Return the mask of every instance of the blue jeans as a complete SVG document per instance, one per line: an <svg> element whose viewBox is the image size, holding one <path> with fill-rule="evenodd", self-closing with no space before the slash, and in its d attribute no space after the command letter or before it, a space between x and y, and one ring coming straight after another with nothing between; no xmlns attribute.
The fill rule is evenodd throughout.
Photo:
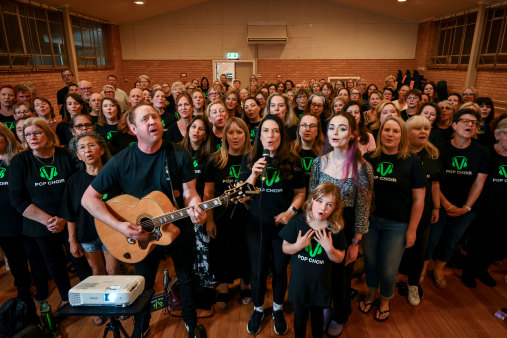
<svg viewBox="0 0 507 338"><path fill-rule="evenodd" d="M372 215L370 219L370 225L368 233L363 236L363 246L365 257L365 269L367 285L370 290L374 292L380 287L380 293L383 299L389 299L393 297L399 267L405 248L405 236L408 226L408 222L403 222L395 221Z"/></svg>
<svg viewBox="0 0 507 338"><path fill-rule="evenodd" d="M441 208L439 220L438 222L430 226L430 232L428 246L426 254L426 260L435 259L444 262L448 262L451 258L461 238L476 216L476 212L470 212L458 217L449 217L445 211Z"/></svg>

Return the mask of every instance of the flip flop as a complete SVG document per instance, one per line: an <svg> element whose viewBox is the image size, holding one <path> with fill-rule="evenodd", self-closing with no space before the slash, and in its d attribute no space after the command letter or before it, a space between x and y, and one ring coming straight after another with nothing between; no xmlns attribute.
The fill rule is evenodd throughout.
<svg viewBox="0 0 507 338"><path fill-rule="evenodd" d="M243 289L241 290L240 291L241 304L246 305L252 302L252 297L251 290L249 289Z"/></svg>
<svg viewBox="0 0 507 338"><path fill-rule="evenodd" d="M373 307L376 303L377 301L376 299L371 301L367 301L366 297L365 299L361 300L358 307L359 307L360 312L364 313L365 314L369 313ZM363 305L364 311L361 307L361 303ZM366 311L366 306L367 308L369 305L369 307Z"/></svg>
<svg viewBox="0 0 507 338"><path fill-rule="evenodd" d="M106 318L101 316L94 316L93 319L93 324L96 326L100 326L104 324Z"/></svg>
<svg viewBox="0 0 507 338"><path fill-rule="evenodd" d="M380 310L380 305L379 307L376 311L376 313L374 319L377 321L386 321L390 316L390 306L387 310L381 311ZM380 318L383 314L387 314L385 313L389 314L388 316L382 319Z"/></svg>

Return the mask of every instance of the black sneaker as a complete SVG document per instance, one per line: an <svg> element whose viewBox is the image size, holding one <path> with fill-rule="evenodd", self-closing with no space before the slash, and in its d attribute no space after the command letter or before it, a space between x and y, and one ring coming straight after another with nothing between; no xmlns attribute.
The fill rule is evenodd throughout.
<svg viewBox="0 0 507 338"><path fill-rule="evenodd" d="M277 311L273 311L272 317L274 322L274 332L279 335L283 335L287 333L288 329L286 321L284 317L282 309Z"/></svg>
<svg viewBox="0 0 507 338"><path fill-rule="evenodd" d="M487 286L492 287L496 286L496 282L493 277L489 274L487 270L480 273L478 274L478 278L483 284Z"/></svg>
<svg viewBox="0 0 507 338"><path fill-rule="evenodd" d="M145 337L149 334L150 330L150 328L148 325L147 327L143 329L141 323L138 324L138 322L134 322L134 329L132 333L131 338L141 338Z"/></svg>
<svg viewBox="0 0 507 338"><path fill-rule="evenodd" d="M261 321L263 320L264 316L264 312L262 312L254 310L251 316L247 325L247 332L251 334L256 335L260 332Z"/></svg>

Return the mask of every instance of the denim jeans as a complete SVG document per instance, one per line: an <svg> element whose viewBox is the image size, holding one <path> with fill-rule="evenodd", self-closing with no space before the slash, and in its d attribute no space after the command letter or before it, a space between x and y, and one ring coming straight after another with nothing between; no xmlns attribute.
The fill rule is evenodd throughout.
<svg viewBox="0 0 507 338"><path fill-rule="evenodd" d="M399 265L405 249L405 235L408 227L408 223L391 220L372 215L370 219L370 225L368 233L363 236L363 245L365 257L365 269L367 285L370 291L376 291L380 284L380 293L383 299L389 299L393 297Z"/></svg>
<svg viewBox="0 0 507 338"><path fill-rule="evenodd" d="M455 250L458 243L468 227L472 223L476 216L476 212L470 212L458 217L449 217L444 210L441 209L439 220L437 223L431 225L427 252L426 253L426 260L435 259L444 262L448 262L451 258Z"/></svg>

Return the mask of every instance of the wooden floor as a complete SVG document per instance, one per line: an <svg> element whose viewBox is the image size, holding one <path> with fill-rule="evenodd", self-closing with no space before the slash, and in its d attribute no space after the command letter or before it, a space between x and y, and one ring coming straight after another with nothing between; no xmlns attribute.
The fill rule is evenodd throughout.
<svg viewBox="0 0 507 338"><path fill-rule="evenodd" d="M504 275L507 271L507 260L500 266L494 266L489 270L498 283L497 287L489 288L478 282L478 288L470 289L464 286L459 279L459 271L451 269L446 271L449 288L444 290L437 289L429 277L424 283L424 298L419 306L415 307L409 305L405 297L396 295L391 302L391 318L385 322L376 322L373 318L373 311L365 315L357 310L358 297L353 300L353 310L342 337L507 337L507 323L494 317L494 313L501 307L507 307L507 286L504 282ZM213 317L199 320L207 329L208 337L226 338L247 337L251 336L245 330L253 305L240 305L238 295L227 310L215 312ZM165 314L163 310L153 313L150 337L185 337L186 331L182 320ZM69 317L59 323L64 337L81 338L98 337L103 335L104 326L98 327L93 326L91 318L81 317ZM0 304L17 295L11 275L2 266L0 270ZM266 315L262 323L262 327L259 337L275 337L270 316ZM285 303L286 317L290 329L287 336L292 338L293 334L292 326L293 316L289 303ZM51 282L52 291L49 301L54 309L60 301L58 293ZM356 279L353 285L363 293L367 292L364 279ZM133 331L133 319L128 319L122 323L128 333ZM269 286L266 298L266 314L271 311L271 295ZM162 274L158 274L156 292L160 292L162 287ZM171 268L171 259L162 262L160 271L165 267ZM75 276L71 282L75 285L78 281ZM308 324L308 338L311 336Z"/></svg>

